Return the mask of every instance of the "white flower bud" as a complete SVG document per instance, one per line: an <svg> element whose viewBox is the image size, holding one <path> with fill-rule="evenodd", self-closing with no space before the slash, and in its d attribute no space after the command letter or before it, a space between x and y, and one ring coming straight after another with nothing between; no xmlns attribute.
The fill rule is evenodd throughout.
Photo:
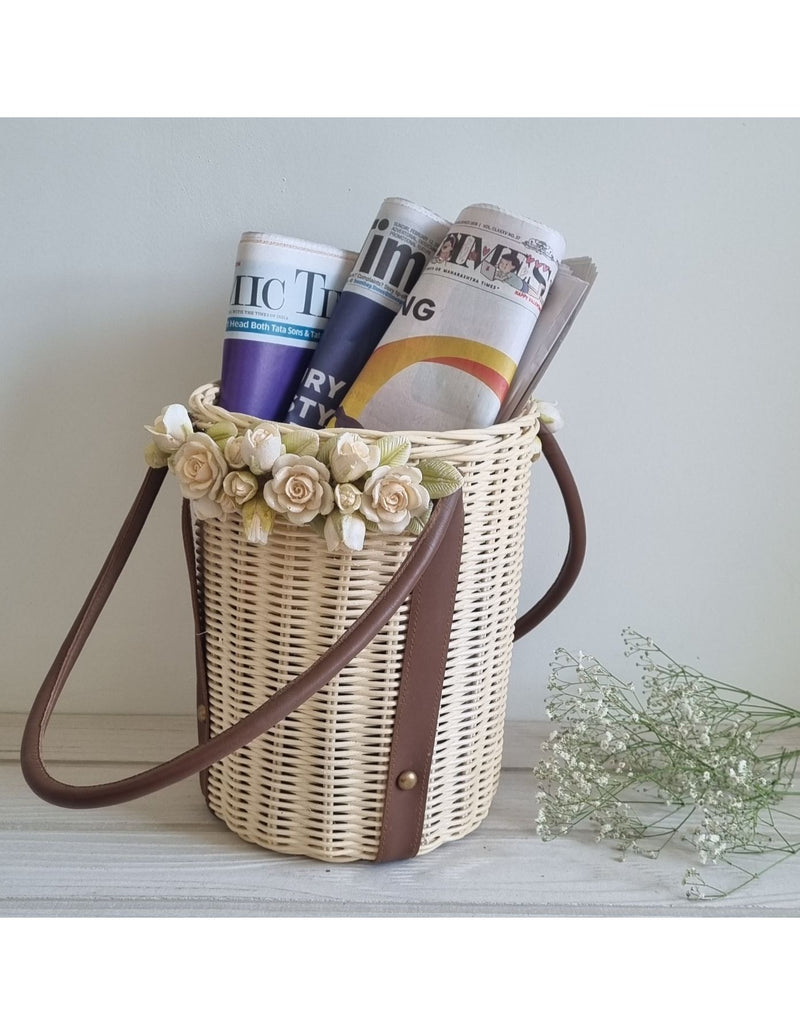
<svg viewBox="0 0 800 1035"><path fill-rule="evenodd" d="M362 497L362 493L356 486L351 483L345 483L334 486L334 497L336 505L342 514L352 514L359 509Z"/></svg>
<svg viewBox="0 0 800 1035"><path fill-rule="evenodd" d="M242 508L242 514L243 526L247 542L253 545L266 545L274 522L275 514L267 505L262 497L257 495L245 503Z"/></svg>
<svg viewBox="0 0 800 1035"><path fill-rule="evenodd" d="M354 481L376 467L380 458L380 451L377 445L370 445L354 432L346 432L337 438L331 450L329 461L331 471L335 480L340 483Z"/></svg>
<svg viewBox="0 0 800 1035"><path fill-rule="evenodd" d="M364 519L358 514L349 514L335 511L327 517L324 528L324 533L328 550L334 553L349 551L358 551L363 549L366 530Z"/></svg>
<svg viewBox="0 0 800 1035"><path fill-rule="evenodd" d="M546 425L549 431L556 432L563 428L564 422L557 404L544 401L537 401L539 416L541 423Z"/></svg>
<svg viewBox="0 0 800 1035"><path fill-rule="evenodd" d="M171 404L164 408L152 426L146 426L146 430L152 434L156 445L163 453L172 454L186 441L193 431L191 420L185 407L180 404Z"/></svg>
<svg viewBox="0 0 800 1035"><path fill-rule="evenodd" d="M241 457L244 463L254 474L259 475L270 473L275 462L281 453L281 445L280 432L276 424L269 422L261 422L255 427L244 432L239 448Z"/></svg>

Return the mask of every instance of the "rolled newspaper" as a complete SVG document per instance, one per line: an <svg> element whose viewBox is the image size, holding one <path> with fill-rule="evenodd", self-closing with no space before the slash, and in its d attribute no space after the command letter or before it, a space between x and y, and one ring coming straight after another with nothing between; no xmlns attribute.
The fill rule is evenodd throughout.
<svg viewBox="0 0 800 1035"><path fill-rule="evenodd" d="M439 431L488 426L494 423L566 248L559 232L491 205L474 205L463 210L423 272L414 292L414 303L400 311L344 399L333 423L381 430L424 430Z"/></svg>
<svg viewBox="0 0 800 1035"><path fill-rule="evenodd" d="M219 404L229 411L252 415L267 420L282 420L308 362L333 312L356 256L352 252L292 238L248 231L242 235L238 249L224 341Z"/></svg>
<svg viewBox="0 0 800 1035"><path fill-rule="evenodd" d="M323 333L285 419L299 425L321 429L328 422L399 310L414 303L408 297L427 261L437 249L449 227L449 222L430 211L401 198L387 198L382 203L344 288L334 314Z"/></svg>

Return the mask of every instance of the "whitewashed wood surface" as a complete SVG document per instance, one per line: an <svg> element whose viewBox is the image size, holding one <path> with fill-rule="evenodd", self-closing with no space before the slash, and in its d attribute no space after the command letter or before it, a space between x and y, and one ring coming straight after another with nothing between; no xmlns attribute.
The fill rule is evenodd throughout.
<svg viewBox="0 0 800 1035"><path fill-rule="evenodd" d="M60 809L38 800L23 781L18 761L23 716L0 714L0 917L229 917L288 916L318 917L619 916L800 916L800 857L792 858L730 898L695 902L686 899L680 877L696 860L687 847L669 848L656 860L634 857L621 862L610 844L595 844L589 833L544 843L535 835L536 791L532 773L545 725L513 722L507 729L501 786L489 816L474 834L417 859L391 864L333 864L274 854L240 840L206 810L196 778L126 805L82 811ZM59 778L86 783L119 778L192 746L193 721L180 716L60 716L54 719L45 744L51 769Z"/></svg>

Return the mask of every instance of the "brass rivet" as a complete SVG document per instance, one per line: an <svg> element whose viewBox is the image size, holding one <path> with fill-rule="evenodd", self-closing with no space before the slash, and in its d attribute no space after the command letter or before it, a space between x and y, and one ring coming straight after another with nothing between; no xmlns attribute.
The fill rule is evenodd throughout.
<svg viewBox="0 0 800 1035"><path fill-rule="evenodd" d="M412 771L405 771L399 775L396 782L399 789L404 790L410 790L414 788L418 782L418 778L416 773Z"/></svg>
<svg viewBox="0 0 800 1035"><path fill-rule="evenodd" d="M205 723L208 717L208 713L207 709L205 705L200 705L197 709L197 718L200 723Z"/></svg>

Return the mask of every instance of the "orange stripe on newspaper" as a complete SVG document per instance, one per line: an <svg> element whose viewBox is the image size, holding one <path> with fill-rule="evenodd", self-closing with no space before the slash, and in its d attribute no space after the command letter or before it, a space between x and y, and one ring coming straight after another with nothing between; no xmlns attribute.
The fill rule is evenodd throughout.
<svg viewBox="0 0 800 1035"><path fill-rule="evenodd" d="M516 362L500 350L473 340L448 336L419 336L388 343L375 350L343 401L343 409L348 416L357 419L369 401L395 375L413 364L429 361L450 365L466 371L477 377L502 399L513 377L516 367Z"/></svg>
<svg viewBox="0 0 800 1035"><path fill-rule="evenodd" d="M464 358L452 357L440 357L431 359L426 362L438 363L459 369L480 380L497 395L498 399L502 402L509 387L509 381L494 369L476 361Z"/></svg>

